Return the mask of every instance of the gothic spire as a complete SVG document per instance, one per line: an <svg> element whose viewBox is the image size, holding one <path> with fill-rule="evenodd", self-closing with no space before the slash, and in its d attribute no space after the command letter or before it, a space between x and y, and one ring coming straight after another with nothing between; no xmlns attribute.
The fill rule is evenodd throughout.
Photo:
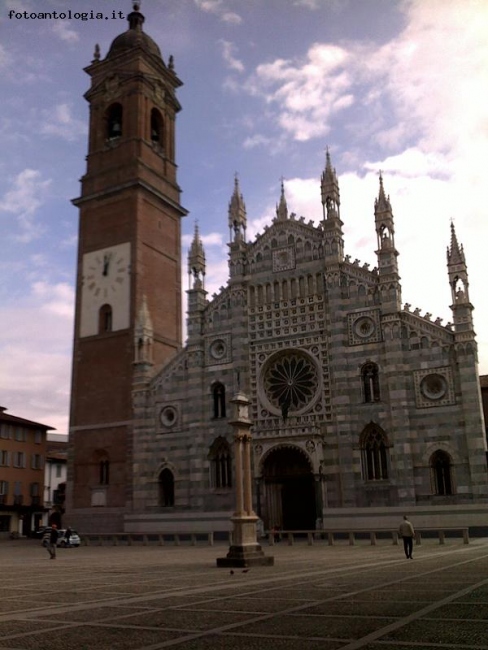
<svg viewBox="0 0 488 650"><path fill-rule="evenodd" d="M154 340L153 339L153 327L147 303L146 295L144 293L139 310L134 331L135 343L135 358L134 360L136 364L152 364L153 359L152 350Z"/></svg>
<svg viewBox="0 0 488 650"><path fill-rule="evenodd" d="M375 215L378 215L382 213L390 213L392 217L392 210L390 202L390 196L387 197L384 190L382 171L379 176L379 181L380 185L379 190L379 194L377 199L375 199Z"/></svg>
<svg viewBox="0 0 488 650"><path fill-rule="evenodd" d="M380 171L379 180L379 192L374 204L375 222L378 244L378 250L385 248L394 248L394 220L389 195L387 196L384 189L383 177Z"/></svg>
<svg viewBox="0 0 488 650"><path fill-rule="evenodd" d="M338 181L335 168L332 167L330 154L328 148L326 150L326 161L325 168L321 176L321 191L324 219L339 217L340 207L340 194Z"/></svg>
<svg viewBox="0 0 488 650"><path fill-rule="evenodd" d="M276 207L276 212L277 220L283 221L288 219L288 209L286 200L285 195L284 186L284 182L282 178L281 183L281 191L280 200Z"/></svg>
<svg viewBox="0 0 488 650"><path fill-rule="evenodd" d="M451 240L450 247L447 248L447 259L448 265L466 264L465 259L464 253L463 246L459 246L455 230L454 224L451 220Z"/></svg>
<svg viewBox="0 0 488 650"><path fill-rule="evenodd" d="M245 233L247 225L247 214L244 199L239 187L238 175L236 173L234 183L234 190L229 204L228 215L229 228L231 232L231 239L237 240L237 239L241 238L245 239Z"/></svg>
<svg viewBox="0 0 488 650"><path fill-rule="evenodd" d="M463 246L459 244L456 234L453 222L451 222L451 239L450 246L447 250L447 263L449 283L451 288L453 320L456 332L462 335L465 341L467 336L474 339L473 321L472 316L473 306L470 301L469 294L469 283L467 267Z"/></svg>
<svg viewBox="0 0 488 650"><path fill-rule="evenodd" d="M401 286L397 258L399 254L395 247L394 232L394 219L389 196L385 193L382 174L380 171L379 180L379 192L374 204L375 226L377 236L378 278L382 313L394 313L399 311L401 307Z"/></svg>
<svg viewBox="0 0 488 650"><path fill-rule="evenodd" d="M139 332L152 331L152 323L147 303L146 295L143 295L142 302L139 311L136 326L136 330Z"/></svg>
<svg viewBox="0 0 488 650"><path fill-rule="evenodd" d="M194 236L188 254L188 269L190 276L193 276L193 288L202 288L205 274L206 272L206 262L204 248L199 233L198 223L195 222Z"/></svg>

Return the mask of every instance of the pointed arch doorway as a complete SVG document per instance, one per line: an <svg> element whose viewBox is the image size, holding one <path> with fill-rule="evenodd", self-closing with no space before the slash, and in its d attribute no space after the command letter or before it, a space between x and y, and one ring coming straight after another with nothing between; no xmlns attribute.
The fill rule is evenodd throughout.
<svg viewBox="0 0 488 650"><path fill-rule="evenodd" d="M264 491L263 517L265 528L270 529L275 526L284 530L315 530L316 512L316 501L314 476L310 462L303 451L297 447L277 447L269 453L264 460L262 468L262 476Z"/></svg>

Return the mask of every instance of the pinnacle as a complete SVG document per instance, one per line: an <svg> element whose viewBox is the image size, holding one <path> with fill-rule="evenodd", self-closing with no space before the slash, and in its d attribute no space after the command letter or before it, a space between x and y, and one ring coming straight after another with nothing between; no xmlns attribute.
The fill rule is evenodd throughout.
<svg viewBox="0 0 488 650"><path fill-rule="evenodd" d="M464 254L463 247L459 245L457 238L453 221L451 221L451 238L450 249L448 249L448 263L453 264L465 263L465 259Z"/></svg>
<svg viewBox="0 0 488 650"><path fill-rule="evenodd" d="M391 206L390 202L389 197L386 196L384 188L382 172L380 170L379 179L379 192L378 197L375 201L375 212L382 212L386 211L391 212Z"/></svg>
<svg viewBox="0 0 488 650"><path fill-rule="evenodd" d="M286 220L288 217L288 209L285 195L284 184L284 180L282 177L281 182L281 192L280 199L279 203L276 208L276 213L278 220Z"/></svg>

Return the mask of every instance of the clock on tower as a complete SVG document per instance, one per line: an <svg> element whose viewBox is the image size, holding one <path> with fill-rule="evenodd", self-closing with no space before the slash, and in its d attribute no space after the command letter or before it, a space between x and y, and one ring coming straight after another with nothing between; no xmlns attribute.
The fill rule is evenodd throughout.
<svg viewBox="0 0 488 650"><path fill-rule="evenodd" d="M150 321L150 359L145 359L143 373L153 373L181 347L181 275L180 220L187 213L180 204L180 189L176 181L175 142L175 118L181 107L175 93L181 82L175 73L172 57L164 61L158 46L143 30L144 17L136 3L128 18L128 30L115 38L103 59L97 46L93 61L85 70L91 78L91 86L85 96L90 105L89 141L86 172L82 178L81 196L73 201L80 211L70 428L67 497L70 523L84 530L123 531L123 516L132 508L132 391L141 374L136 331L139 314L143 312Z"/></svg>
<svg viewBox="0 0 488 650"><path fill-rule="evenodd" d="M83 273L81 304L80 337L92 336L104 332L116 331L128 328L130 323L130 242L125 243L91 252L83 255L82 269Z"/></svg>

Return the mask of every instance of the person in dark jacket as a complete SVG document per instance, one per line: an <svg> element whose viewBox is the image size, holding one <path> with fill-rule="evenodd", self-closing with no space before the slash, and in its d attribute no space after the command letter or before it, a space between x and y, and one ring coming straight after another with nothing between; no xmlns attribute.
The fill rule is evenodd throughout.
<svg viewBox="0 0 488 650"><path fill-rule="evenodd" d="M57 546L58 534L57 525L53 523L51 529L47 546L47 549L50 555L50 559L56 559L56 550Z"/></svg>

